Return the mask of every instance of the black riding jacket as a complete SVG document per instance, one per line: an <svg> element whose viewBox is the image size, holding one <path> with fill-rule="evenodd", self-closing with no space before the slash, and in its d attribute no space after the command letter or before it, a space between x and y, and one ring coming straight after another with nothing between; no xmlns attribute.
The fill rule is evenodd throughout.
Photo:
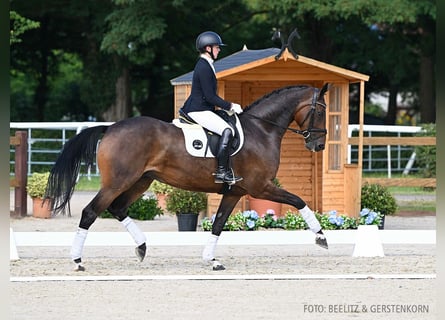
<svg viewBox="0 0 445 320"><path fill-rule="evenodd" d="M217 79L208 61L200 57L195 66L193 76L191 94L184 103L183 110L187 113L197 111L203 111L207 110L214 111L216 106L220 107L226 110L230 110L231 106L231 103L223 99L217 95Z"/></svg>

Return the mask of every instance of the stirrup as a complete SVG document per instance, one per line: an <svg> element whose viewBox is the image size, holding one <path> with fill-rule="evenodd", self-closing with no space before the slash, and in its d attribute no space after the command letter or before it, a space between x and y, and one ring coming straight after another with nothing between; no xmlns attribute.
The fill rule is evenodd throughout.
<svg viewBox="0 0 445 320"><path fill-rule="evenodd" d="M235 184L235 183L240 181L244 179L242 177L238 177L234 175L233 169L228 169L230 170L227 170L224 176L223 181L228 184L231 185Z"/></svg>
<svg viewBox="0 0 445 320"><path fill-rule="evenodd" d="M217 170L216 172L211 175L214 175L215 177L215 181L213 182L220 184L224 183L224 178L226 174L226 173L225 169L224 171Z"/></svg>
<svg viewBox="0 0 445 320"><path fill-rule="evenodd" d="M235 176L232 169L230 169L223 171L218 171L217 169L217 172L212 174L215 176L215 183L226 183L230 185L232 185L239 181L244 180L242 179L244 178Z"/></svg>

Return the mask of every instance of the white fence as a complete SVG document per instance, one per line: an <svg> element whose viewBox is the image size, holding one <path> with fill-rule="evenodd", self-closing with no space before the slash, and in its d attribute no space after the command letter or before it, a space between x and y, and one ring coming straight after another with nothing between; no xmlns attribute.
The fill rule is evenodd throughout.
<svg viewBox="0 0 445 320"><path fill-rule="evenodd" d="M10 122L10 129L15 130L27 130L28 134L28 174L34 172L36 167L41 166L46 166L49 168L55 163L52 161L44 161L38 160L39 155L46 154L58 154L66 141L75 134L88 127L100 125L109 125L114 122ZM365 172L386 171L389 179L391 176L392 172L402 172L406 174L410 172L419 170L415 166L415 156L414 147L406 146L388 146L384 147L380 146L364 146L363 171ZM420 131L422 127L411 126L364 125L364 134L371 137L373 133L384 132L392 134L400 137L403 134L414 134ZM59 136L55 138L38 138L35 133L36 130L48 130L61 132ZM354 147L348 146L348 163L356 161L358 148ZM359 125L348 125L348 136L351 137L355 131L359 131ZM40 142L50 142L52 147L39 148L33 147ZM88 175L98 175L98 168L93 166L93 170L88 172ZM383 152L382 151L386 151L386 157L377 156ZM402 156L402 153L408 153L411 155L407 157ZM12 148L9 152L15 152ZM14 164L13 159L9 163Z"/></svg>
<svg viewBox="0 0 445 320"><path fill-rule="evenodd" d="M73 135L77 134L82 130L89 127L101 125L109 125L114 122L10 122L10 129L21 130L27 130L28 134L28 150L27 154L28 158L28 165L27 172L30 174L35 171L35 167L41 165L51 167L55 163L52 161L43 161L35 160L34 157L39 154L58 154L63 146ZM36 130L42 130L57 131L61 134L56 138L45 138L37 137L35 133ZM41 149L34 147L39 142L50 142L55 147ZM93 175L98 175L97 167ZM9 152L15 152L12 148ZM10 164L14 163L11 159Z"/></svg>
<svg viewBox="0 0 445 320"><path fill-rule="evenodd" d="M417 167L414 167L416 155L415 150L413 146L404 146L400 145L394 146L389 145L385 146L363 146L363 172L387 171L387 178L391 178L392 171L401 172L406 175L410 173L410 171L417 171ZM372 137L374 133L389 133L401 138L402 134L416 134L423 129L419 126L400 126L378 125L363 125L364 136ZM353 159L352 154L358 152L358 147L353 147L349 144L348 149L348 163L352 163L357 157ZM352 137L353 132L359 132L360 124L348 125L348 137ZM376 153L386 151L386 158L376 157ZM375 165L378 162L382 163L386 162L386 168L382 164L377 169ZM402 152L409 153L410 157L403 157ZM392 165L395 159L395 167ZM396 155L392 156L395 151Z"/></svg>

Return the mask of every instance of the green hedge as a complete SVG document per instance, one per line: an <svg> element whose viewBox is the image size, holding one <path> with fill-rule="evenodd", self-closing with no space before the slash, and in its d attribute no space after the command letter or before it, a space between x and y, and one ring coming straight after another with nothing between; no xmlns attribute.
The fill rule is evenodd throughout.
<svg viewBox="0 0 445 320"><path fill-rule="evenodd" d="M158 205L157 199L151 198L146 198L142 196L137 200L131 204L128 210L128 216L134 219L141 220L154 220L155 217L163 215L163 211ZM100 215L101 218L113 218L110 212L107 210Z"/></svg>

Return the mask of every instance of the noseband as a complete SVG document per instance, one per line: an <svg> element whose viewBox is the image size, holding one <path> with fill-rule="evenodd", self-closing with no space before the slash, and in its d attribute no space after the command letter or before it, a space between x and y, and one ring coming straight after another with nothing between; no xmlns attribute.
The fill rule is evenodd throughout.
<svg viewBox="0 0 445 320"><path fill-rule="evenodd" d="M311 105L311 109L307 114L304 119L301 125L305 123L308 119L310 116L309 124L308 128L304 130L298 130L290 128L286 128L289 130L302 135L306 142L310 142L314 139L308 139L311 137L311 133L320 133L322 134L317 137L317 139L321 137L322 136L327 134L327 130L326 129L322 129L314 128L314 120L316 108L316 105L321 105L325 110L327 105L321 102L317 101L318 93L319 89L318 91L317 87L314 91ZM297 111L301 110L301 108Z"/></svg>
<svg viewBox="0 0 445 320"><path fill-rule="evenodd" d="M303 120L302 124L304 124L308 119L310 117L309 125L307 129L303 130L294 129L289 127L284 127L272 121L255 116L256 115L248 114L252 117L264 121L273 125L280 128L291 131L298 134L302 135L306 143L311 141L314 139L309 139L312 133L320 133L322 134L316 138L320 138L322 136L327 134L327 130L323 129L313 128L316 105L320 105L326 109L327 105L317 100L319 89L315 88L313 95L311 106L311 109ZM302 106L297 112L301 110L301 109L307 105Z"/></svg>

